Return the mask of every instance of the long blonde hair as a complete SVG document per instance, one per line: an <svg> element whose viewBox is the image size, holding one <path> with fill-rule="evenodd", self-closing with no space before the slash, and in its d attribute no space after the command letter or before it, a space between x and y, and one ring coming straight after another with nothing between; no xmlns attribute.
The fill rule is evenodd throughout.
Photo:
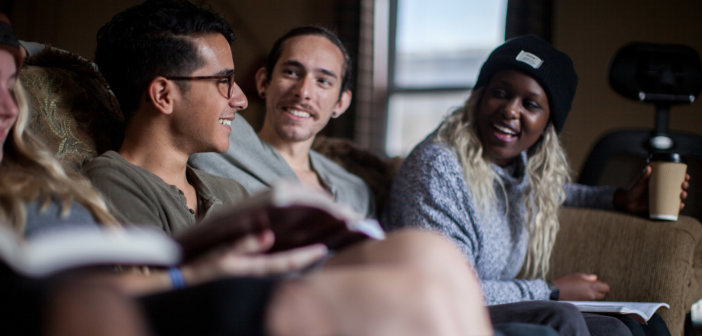
<svg viewBox="0 0 702 336"><path fill-rule="evenodd" d="M18 111L17 120L3 146L4 157L0 163L0 222L10 223L21 236L24 232L24 227L26 220L26 204L32 202L39 202L41 211L46 210L52 201L61 201L61 215L65 217L69 215L71 202L78 202L89 210L98 222L108 225L117 225L117 221L108 211L105 203L98 195L87 180L78 174L64 168L61 164L47 149L41 142L27 127L29 117L29 109L25 91L18 79L14 89Z"/></svg>
<svg viewBox="0 0 702 336"><path fill-rule="evenodd" d="M525 194L532 196L524 199L527 212L526 216L529 241L526 259L521 272L522 277L531 279L544 277L548 271L550 256L557 232L559 228L558 209L565 199L564 185L570 181L570 170L564 150L553 125L549 123L542 137L527 152L527 161L526 174L529 184ZM472 192L480 210L485 214L498 202L494 186L495 181L499 184L506 199L506 192L501 180L486 158L477 131L475 117L485 89L481 88L474 91L463 106L452 113L440 127L435 140L438 143L446 143L455 150L463 169L464 177L469 188Z"/></svg>

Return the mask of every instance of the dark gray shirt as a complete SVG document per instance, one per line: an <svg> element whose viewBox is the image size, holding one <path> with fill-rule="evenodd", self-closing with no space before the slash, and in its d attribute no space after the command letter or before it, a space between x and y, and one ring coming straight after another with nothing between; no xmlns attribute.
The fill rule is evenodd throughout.
<svg viewBox="0 0 702 336"><path fill-rule="evenodd" d="M114 216L123 223L155 225L170 235L194 224L199 220L209 216L218 209L233 204L249 195L240 184L232 180L211 175L199 170L188 167L186 172L188 179L195 189L198 199L199 219L194 215L187 206L185 195L176 186L168 184L156 175L145 169L134 165L125 160L121 155L113 151L109 151L90 161L84 168L84 172L92 182L95 187L101 192Z"/></svg>

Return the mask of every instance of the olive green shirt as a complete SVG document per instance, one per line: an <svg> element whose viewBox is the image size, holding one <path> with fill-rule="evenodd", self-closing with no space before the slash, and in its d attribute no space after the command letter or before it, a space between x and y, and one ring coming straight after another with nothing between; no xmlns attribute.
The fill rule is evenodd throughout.
<svg viewBox="0 0 702 336"><path fill-rule="evenodd" d="M194 224L221 208L235 203L239 200L246 198L248 194L240 184L232 180L215 176L188 166L186 172L188 180L196 190L198 205L198 217L188 208L184 194L176 186L168 184L159 177L144 168L131 164L115 151L109 151L91 160L84 168L85 175L91 180L93 184L103 195L111 212L122 223L155 225L170 235Z"/></svg>

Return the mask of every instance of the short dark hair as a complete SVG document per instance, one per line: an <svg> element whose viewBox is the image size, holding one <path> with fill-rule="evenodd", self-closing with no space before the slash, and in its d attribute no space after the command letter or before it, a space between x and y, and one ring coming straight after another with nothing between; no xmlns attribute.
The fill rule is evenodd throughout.
<svg viewBox="0 0 702 336"><path fill-rule="evenodd" d="M125 115L125 120L129 120L133 112L140 104L140 99L150 82L158 76L173 76L190 74L204 64L191 38L212 33L222 34L231 45L235 37L233 31L223 18L214 12L184 0L148 0L116 15L98 31L95 61L117 98ZM188 84L178 83L182 87Z"/></svg>
<svg viewBox="0 0 702 336"><path fill-rule="evenodd" d="M320 26L312 25L307 25L294 28L276 40L267 57L265 65L266 73L266 80L269 80L274 68L282 53L282 48L285 41L294 37L309 35L315 35L324 37L338 47L343 56L344 62L342 66L342 78L340 94L347 90L351 90L352 63L350 55L342 42L337 35L328 29Z"/></svg>

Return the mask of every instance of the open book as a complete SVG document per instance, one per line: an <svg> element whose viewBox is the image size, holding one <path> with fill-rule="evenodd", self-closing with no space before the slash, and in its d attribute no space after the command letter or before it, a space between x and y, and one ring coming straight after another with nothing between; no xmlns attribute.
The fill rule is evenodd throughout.
<svg viewBox="0 0 702 336"><path fill-rule="evenodd" d="M247 234L258 232L269 228L275 233L275 243L272 252L323 242L331 249L338 249L363 239L384 239L384 232L375 220L367 219L348 208L337 204L326 194L308 189L296 184L283 183L239 203L235 206L217 213L195 226L178 234L175 241L159 230L148 227L131 226L114 228L81 226L67 227L44 233L26 242L22 240L10 229L0 225L0 262L24 276L41 277L66 270L90 266L106 265L173 266L185 259L192 258L217 246L233 242Z"/></svg>
<svg viewBox="0 0 702 336"><path fill-rule="evenodd" d="M246 234L258 232L268 228L272 230L275 236L275 242L271 252L279 251L322 242L331 249L339 249L358 241L369 238L384 239L385 234L376 220L365 218L348 207L338 204L328 195L291 182L281 182L266 190L238 203L234 206L206 218L203 222L176 235L176 239L182 246L186 260L217 245L232 242Z"/></svg>
<svg viewBox="0 0 702 336"><path fill-rule="evenodd" d="M18 273L32 277L41 277L71 269L100 265L143 265L166 266L176 265L181 259L181 249L175 242L160 231L148 228L136 227L114 228L88 227L84 226L76 227L67 227L44 233L27 242L21 240L15 232L0 224L0 261Z"/></svg>
<svg viewBox="0 0 702 336"><path fill-rule="evenodd" d="M626 302L604 301L562 301L575 305L581 312L607 313L630 314L637 315L644 321L648 321L657 310L662 307L669 308L668 303L656 302Z"/></svg>

